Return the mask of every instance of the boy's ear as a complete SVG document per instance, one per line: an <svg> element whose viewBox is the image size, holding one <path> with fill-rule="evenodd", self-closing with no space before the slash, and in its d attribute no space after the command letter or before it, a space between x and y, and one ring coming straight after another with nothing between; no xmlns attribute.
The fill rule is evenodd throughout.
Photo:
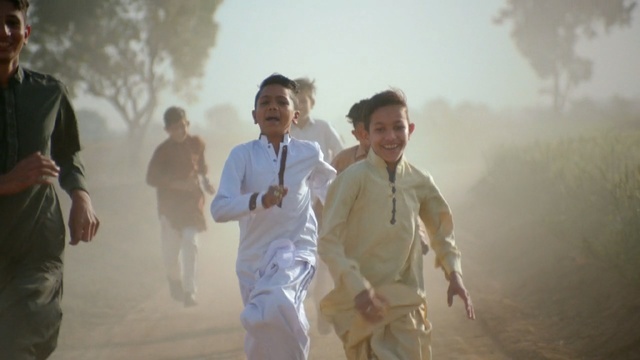
<svg viewBox="0 0 640 360"><path fill-rule="evenodd" d="M31 25L26 25L24 31L25 32L24 37L24 44L27 44L28 42L29 37L31 33Z"/></svg>
<svg viewBox="0 0 640 360"><path fill-rule="evenodd" d="M254 120L254 124L257 124L256 114L255 110L252 110L252 116Z"/></svg>
<svg viewBox="0 0 640 360"><path fill-rule="evenodd" d="M294 110L294 116L292 120L293 123L297 125L300 113L300 112L296 110L295 112Z"/></svg>
<svg viewBox="0 0 640 360"><path fill-rule="evenodd" d="M414 132L415 128L415 123L409 123L409 135L410 135Z"/></svg>

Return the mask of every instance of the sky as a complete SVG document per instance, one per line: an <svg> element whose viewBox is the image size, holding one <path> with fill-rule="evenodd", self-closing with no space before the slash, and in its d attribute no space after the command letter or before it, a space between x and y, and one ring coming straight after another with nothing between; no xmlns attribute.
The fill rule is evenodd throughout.
<svg viewBox="0 0 640 360"><path fill-rule="evenodd" d="M505 0L466 1L462 0L398 0L393 2L377 0L273 0L267 1L225 0L215 15L220 27L215 46L211 51L198 101L188 102L169 94L163 97L158 113L171 104L185 106L193 121L203 121L205 110L217 105L231 104L250 122L254 95L261 80L276 71L292 78L306 76L316 80L316 105L311 114L334 123L346 123L344 116L354 102L391 87L405 91L410 108L421 108L430 100L442 98L454 105L464 102L483 103L495 109L513 108L548 104L549 100L539 94L543 85L526 61L518 52L510 36L511 24L496 26L491 20L505 4ZM615 29L609 35L600 35L596 40L579 44L578 51L594 61L593 79L578 88L575 95L603 99L616 95L640 99L640 32L640 13L636 8L633 28ZM102 113L109 113L107 107L90 99L81 99L76 107L97 106Z"/></svg>

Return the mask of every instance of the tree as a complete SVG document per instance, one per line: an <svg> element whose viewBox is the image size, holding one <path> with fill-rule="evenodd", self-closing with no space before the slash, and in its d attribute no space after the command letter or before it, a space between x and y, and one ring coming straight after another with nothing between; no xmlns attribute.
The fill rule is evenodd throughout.
<svg viewBox="0 0 640 360"><path fill-rule="evenodd" d="M544 80L551 80L552 88L546 92L553 97L554 109L559 112L563 109L571 91L577 85L590 79L592 75L592 61L575 53L575 46L580 39L592 39L598 35L598 28L608 32L615 26L621 27L630 25L632 12L637 2L629 0L507 0L506 6L500 10L494 20L496 24L500 25L510 21L513 25L511 35L519 51L528 61L538 76Z"/></svg>
<svg viewBox="0 0 640 360"><path fill-rule="evenodd" d="M79 130L82 139L88 139L93 140L106 138L110 136L110 132L107 119L99 113L90 109L79 109L75 112L78 119Z"/></svg>
<svg viewBox="0 0 640 360"><path fill-rule="evenodd" d="M130 137L134 144L141 144L146 130L158 103L158 97L161 92L169 89L189 99L195 96L210 50L214 46L218 27L213 16L223 0L102 0L98 1L80 0L32 0L33 8L29 14L33 29L26 57L27 63L34 68L57 75L65 82L72 94L83 92L89 95L104 99L111 104L127 125Z"/></svg>

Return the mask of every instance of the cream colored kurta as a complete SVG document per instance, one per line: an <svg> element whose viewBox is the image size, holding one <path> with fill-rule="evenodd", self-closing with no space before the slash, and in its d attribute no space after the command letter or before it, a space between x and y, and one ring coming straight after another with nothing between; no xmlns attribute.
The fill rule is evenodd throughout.
<svg viewBox="0 0 640 360"><path fill-rule="evenodd" d="M426 318L426 304L422 271L423 267L417 213L426 225L432 248L436 256L436 266L442 267L446 274L455 271L461 273L460 253L455 244L451 212L448 205L429 175L417 169L403 158L398 164L394 181L389 176L385 162L371 150L366 160L352 165L339 175L329 189L323 213L324 221L320 236L318 251L321 258L328 266L336 287L321 301L322 314L330 321L345 344L345 351L351 360L365 355L359 349L379 349L381 344L373 344L380 336L376 335L380 330L401 324L404 330L397 333L395 344L388 344L389 353L375 355L385 358L412 359L428 358L423 349L402 349L403 344L421 343L401 337L415 337L418 332L404 331L411 327L424 330L422 336L429 331L430 326ZM389 299L390 307L384 320L376 325L371 325L363 321L354 308L354 298L360 292L371 287Z"/></svg>

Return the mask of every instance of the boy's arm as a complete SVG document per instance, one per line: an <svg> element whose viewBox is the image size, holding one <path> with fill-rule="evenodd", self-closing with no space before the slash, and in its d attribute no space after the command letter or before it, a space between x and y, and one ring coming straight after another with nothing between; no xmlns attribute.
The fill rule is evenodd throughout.
<svg viewBox="0 0 640 360"><path fill-rule="evenodd" d="M158 188L163 187L169 187L169 181L163 174L166 172L162 171L162 163L160 153L160 148L158 147L154 152L150 161L148 165L146 177L146 181L148 185Z"/></svg>
<svg viewBox="0 0 640 360"><path fill-rule="evenodd" d="M210 209L213 219L217 222L225 222L238 220L255 210L263 209L261 198L262 194L255 195L251 193L242 194L241 188L245 175L245 159L240 152L239 148L234 148L225 163L222 173L218 191L211 204ZM250 209L250 205L255 205L254 209Z"/></svg>
<svg viewBox="0 0 640 360"><path fill-rule="evenodd" d="M92 240L99 228L100 222L93 208L85 180L84 167L79 154L81 147L77 119L71 103L68 96L66 88L62 87L63 95L61 99L54 130L51 137L51 159L59 166L60 170L58 178L60 186L71 196L71 207L68 222L70 233L70 244L75 245L81 241L88 242Z"/></svg>
<svg viewBox="0 0 640 360"><path fill-rule="evenodd" d="M430 241L431 247L435 254L436 267L442 267L446 277L448 280L450 275L454 271L462 275L461 264L461 254L455 243L454 229L452 215L449 206L434 183L432 178L429 176L427 182L420 206L420 219L424 222Z"/></svg>
<svg viewBox="0 0 640 360"><path fill-rule="evenodd" d="M347 219L359 191L359 184L354 182L356 178L341 176L331 184L328 191L323 213L323 222L318 247L318 253L320 257L326 264L336 284L343 284L350 290L352 299L364 290L370 289L371 285L362 275L357 262L347 257L345 253L344 236L346 229Z"/></svg>
<svg viewBox="0 0 640 360"><path fill-rule="evenodd" d="M329 186L336 176L336 170L326 162L321 159L322 153L317 143L315 143L318 151L318 162L311 174L310 179L311 198L320 200L320 207L325 201L327 191Z"/></svg>
<svg viewBox="0 0 640 360"><path fill-rule="evenodd" d="M205 149L206 147L204 141L198 137L200 145L200 154L198 164L198 174L201 179L202 186L207 193L213 195L215 192L215 187L211 183L209 177L207 176L208 170L208 165L205 158Z"/></svg>

